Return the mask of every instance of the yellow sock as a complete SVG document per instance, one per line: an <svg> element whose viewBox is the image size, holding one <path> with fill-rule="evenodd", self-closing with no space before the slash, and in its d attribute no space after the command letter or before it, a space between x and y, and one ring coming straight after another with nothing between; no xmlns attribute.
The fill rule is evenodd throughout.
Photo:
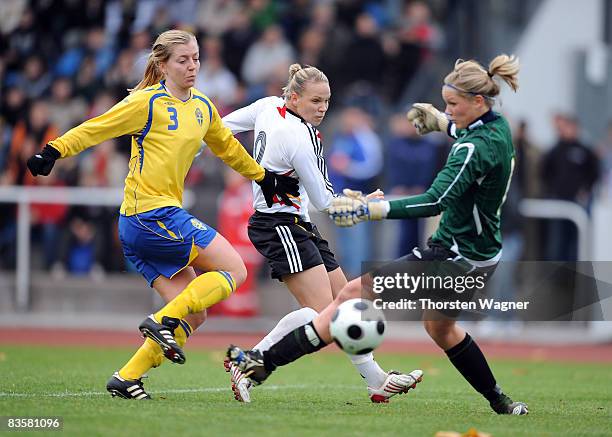
<svg viewBox="0 0 612 437"><path fill-rule="evenodd" d="M184 320L180 320L179 327L175 329L174 333L175 339L177 343L181 348L185 345L188 338L193 330L191 326L188 322Z"/></svg>
<svg viewBox="0 0 612 437"><path fill-rule="evenodd" d="M178 296L157 312L154 316L157 321L161 322L163 316L167 316L182 319L188 314L202 311L227 298L236 287L236 283L229 273L222 271L206 272L189 283L189 284Z"/></svg>
<svg viewBox="0 0 612 437"><path fill-rule="evenodd" d="M119 374L122 378L130 380L141 378L147 371L153 367L158 367L163 362L164 356L159 345L148 337L143 344L126 364L124 367L119 370Z"/></svg>
<svg viewBox="0 0 612 437"><path fill-rule="evenodd" d="M119 370L119 374L122 378L130 380L139 379L149 370L162 364L164 360L164 356L159 345L150 339L148 337L143 344L123 368ZM185 320L181 320L179 326L174 332L176 340L180 347L183 347L192 331L191 326Z"/></svg>

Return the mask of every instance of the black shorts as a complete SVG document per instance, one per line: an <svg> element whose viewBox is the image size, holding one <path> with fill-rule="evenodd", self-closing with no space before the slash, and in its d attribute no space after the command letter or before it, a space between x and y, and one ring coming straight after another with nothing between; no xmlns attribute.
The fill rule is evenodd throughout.
<svg viewBox="0 0 612 437"><path fill-rule="evenodd" d="M316 227L311 223L303 221L299 216L288 213L264 213L257 211L249 218L248 232L249 238L255 247L267 260L271 268L271 277L280 280L283 276L304 271L315 266L323 264L328 272L335 270L339 267L334 255L330 249L327 241L323 239Z"/></svg>
<svg viewBox="0 0 612 437"><path fill-rule="evenodd" d="M387 301L398 301L403 298L417 301L421 299L431 299L438 302L451 301L470 302L476 293L486 293L486 284L496 269L497 264L485 267L476 267L465 259L454 252L436 243L429 240L426 248L422 249L415 247L411 253L384 265L372 269L370 274L374 277L394 277L398 274L419 277L433 285L424 286L410 292L403 288L386 290L380 297ZM439 312L447 316L455 318L461 314L461 310L446 309Z"/></svg>

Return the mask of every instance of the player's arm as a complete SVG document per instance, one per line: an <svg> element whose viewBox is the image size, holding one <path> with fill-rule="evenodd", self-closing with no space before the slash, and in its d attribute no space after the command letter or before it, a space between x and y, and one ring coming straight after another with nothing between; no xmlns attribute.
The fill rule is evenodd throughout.
<svg viewBox="0 0 612 437"><path fill-rule="evenodd" d="M127 97L100 116L93 118L70 130L63 135L48 143L41 152L30 157L27 162L28 167L34 176L41 175L48 175L57 159L75 155L90 147L101 143L109 139L129 134L135 134L143 129L146 124L148 111L146 97L141 92Z"/></svg>
<svg viewBox="0 0 612 437"><path fill-rule="evenodd" d="M444 167L438 174L430 187L425 193L396 200L389 201L389 210L386 218L394 219L435 216L442 212L468 189L480 175L478 171L476 147L473 143L464 143L454 146Z"/></svg>
<svg viewBox="0 0 612 437"><path fill-rule="evenodd" d="M261 187L268 207L272 207L274 195L278 195L286 204L291 205L292 203L288 196L299 196L298 180L273 173L265 169L252 158L242 145L232 134L229 128L225 126L215 107L211 103L212 111L212 119L204 140L215 155L236 171L245 177L258 183Z"/></svg>
<svg viewBox="0 0 612 437"><path fill-rule="evenodd" d="M60 137L48 143L61 153L61 157L73 156L94 145L99 144L109 139L140 132L146 125L149 111L146 95L139 93L127 97L100 116L93 118L70 130Z"/></svg>
<svg viewBox="0 0 612 437"><path fill-rule="evenodd" d="M265 105L265 100L270 98L263 98L245 107L238 109L223 117L223 124L229 128L233 134L254 130L256 120L258 115Z"/></svg>
<svg viewBox="0 0 612 437"><path fill-rule="evenodd" d="M370 200L360 195L353 195L345 190L345 196L341 196L333 200L330 210L330 216L338 226L351 226L362 221L371 220L412 218L434 216L439 214L466 191L480 175L479 166L479 157L475 145L471 143L462 143L454 146L444 167L438 174L431 186L425 193L396 200L388 201Z"/></svg>
<svg viewBox="0 0 612 437"><path fill-rule="evenodd" d="M204 140L214 154L224 162L239 173L250 180L259 181L263 179L265 171L263 167L256 162L249 154L239 141L232 135L232 131L224 124L216 108L212 105L212 117L210 126L204 137Z"/></svg>
<svg viewBox="0 0 612 437"><path fill-rule="evenodd" d="M333 187L328 177L327 167L323 156L317 153L310 139L307 140L301 139L296 135L290 135L286 137L282 146L290 164L294 168L299 179L304 186L310 200L315 208L320 211L326 211L329 207L334 196L334 192Z"/></svg>

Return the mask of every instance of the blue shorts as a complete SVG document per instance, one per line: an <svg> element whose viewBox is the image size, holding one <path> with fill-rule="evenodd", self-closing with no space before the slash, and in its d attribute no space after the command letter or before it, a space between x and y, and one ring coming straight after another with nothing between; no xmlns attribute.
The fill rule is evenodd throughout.
<svg viewBox="0 0 612 437"><path fill-rule="evenodd" d="M197 255L196 245L202 248L207 247L218 232L181 208L175 207L164 207L131 216L120 215L118 226L119 235L125 256L145 278L151 286L156 278L161 275L170 278L190 264Z"/></svg>

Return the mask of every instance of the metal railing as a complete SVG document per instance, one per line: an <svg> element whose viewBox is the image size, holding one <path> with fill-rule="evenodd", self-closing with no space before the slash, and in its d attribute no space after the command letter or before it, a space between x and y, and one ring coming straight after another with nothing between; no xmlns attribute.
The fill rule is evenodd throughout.
<svg viewBox="0 0 612 437"><path fill-rule="evenodd" d="M591 261L594 257L592 234L591 230L592 220L586 210L581 206L573 202L561 200L545 199L523 199L519 204L519 212L524 216L530 218L549 219L562 219L571 221L577 227L577 244L578 248L577 261ZM600 341L610 341L612 338L612 322L607 321L612 319L612 301L599 293L603 321L592 321L588 323L588 336L591 340Z"/></svg>
<svg viewBox="0 0 612 437"><path fill-rule="evenodd" d="M123 199L123 189L115 188L67 187L38 187L0 186L0 203L17 203L17 249L15 302L18 311L27 311L29 307L30 295L30 244L31 220L30 205L34 203L80 205L97 206L119 206ZM185 190L183 197L184 206L187 208L193 205L195 198L192 192Z"/></svg>
<svg viewBox="0 0 612 437"><path fill-rule="evenodd" d="M563 219L571 221L577 227L578 237L578 251L577 255L579 261L586 261L591 260L592 254L590 229L591 220L585 209L581 206L573 202L563 200L549 199L533 199L527 198L521 200L519 204L519 212L525 217L531 218L552 219Z"/></svg>

